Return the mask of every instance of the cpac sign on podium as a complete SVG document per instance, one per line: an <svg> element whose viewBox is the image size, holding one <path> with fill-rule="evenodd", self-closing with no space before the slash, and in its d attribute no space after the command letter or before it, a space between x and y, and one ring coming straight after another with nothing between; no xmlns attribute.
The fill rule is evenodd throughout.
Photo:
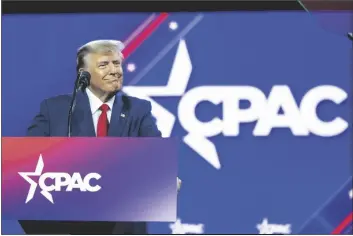
<svg viewBox="0 0 353 236"><path fill-rule="evenodd" d="M140 221L151 222L176 221L177 188L176 184L177 170L177 153L178 143L176 139L147 138L28 138L2 138L2 218L6 220L56 220L79 221Z"/></svg>

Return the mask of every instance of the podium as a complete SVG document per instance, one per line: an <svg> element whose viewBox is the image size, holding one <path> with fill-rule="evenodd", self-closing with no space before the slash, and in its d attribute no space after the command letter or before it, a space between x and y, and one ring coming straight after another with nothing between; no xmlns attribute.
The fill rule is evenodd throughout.
<svg viewBox="0 0 353 236"><path fill-rule="evenodd" d="M171 222L176 220L177 188L177 166L178 140L171 138L114 138L110 137L98 138L52 138L14 138L10 137L2 139L2 220L72 221L89 222L93 221L108 222Z"/></svg>

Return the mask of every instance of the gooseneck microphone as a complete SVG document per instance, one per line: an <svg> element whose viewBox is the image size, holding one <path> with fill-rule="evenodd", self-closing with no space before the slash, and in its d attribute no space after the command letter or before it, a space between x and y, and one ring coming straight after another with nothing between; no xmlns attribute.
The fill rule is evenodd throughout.
<svg viewBox="0 0 353 236"><path fill-rule="evenodd" d="M82 91L88 87L90 83L90 79L91 77L90 73L86 71L83 71L78 73L77 78L75 82L74 89L72 96L72 99L70 105L68 116L68 137L71 137L72 121L72 115L74 111L76 103L76 96L78 91Z"/></svg>

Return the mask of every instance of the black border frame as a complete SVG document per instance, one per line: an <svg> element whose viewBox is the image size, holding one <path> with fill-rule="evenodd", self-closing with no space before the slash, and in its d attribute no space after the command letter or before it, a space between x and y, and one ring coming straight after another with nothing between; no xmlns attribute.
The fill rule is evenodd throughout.
<svg viewBox="0 0 353 236"><path fill-rule="evenodd" d="M188 12L215 11L269 11L286 10L290 11L295 10L304 10L300 3L296 1L223 1L151 1L134 1L130 0L130 1L59 1L2 1L2 14L38 14L61 13L98 13L131 12L175 12L184 11Z"/></svg>

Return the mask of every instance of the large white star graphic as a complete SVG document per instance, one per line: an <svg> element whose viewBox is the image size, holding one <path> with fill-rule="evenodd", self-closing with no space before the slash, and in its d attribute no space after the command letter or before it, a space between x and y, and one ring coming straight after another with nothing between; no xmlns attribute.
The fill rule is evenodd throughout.
<svg viewBox="0 0 353 236"><path fill-rule="evenodd" d="M168 82L166 86L125 86L123 89L127 94L141 98L150 101L152 106L152 112L157 121L157 125L162 134L163 137L170 137L176 120L175 115L166 109L151 98L152 96L156 97L171 96L182 96L184 95L189 81L193 66L189 54L185 40L181 39L179 43L177 51L169 77ZM184 137L183 141L216 169L220 169L221 166L215 145L208 139L195 133L189 133Z"/></svg>
<svg viewBox="0 0 353 236"><path fill-rule="evenodd" d="M28 193L27 196L25 203L27 203L31 200L33 199L36 189L38 185L34 180L29 177L36 176L41 176L42 172L44 168L44 164L43 159L41 154L40 154L36 167L35 171L33 172L19 172L18 174L23 178L30 184L30 188ZM49 192L45 191L41 191L41 194L46 198L52 203L54 203L52 195Z"/></svg>

